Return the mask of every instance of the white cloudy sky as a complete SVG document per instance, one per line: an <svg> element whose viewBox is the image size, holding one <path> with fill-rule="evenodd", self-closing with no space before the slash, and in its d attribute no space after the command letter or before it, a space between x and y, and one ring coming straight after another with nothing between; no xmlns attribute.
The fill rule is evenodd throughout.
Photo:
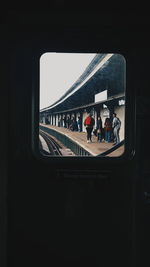
<svg viewBox="0 0 150 267"><path fill-rule="evenodd" d="M92 53L93 54L84 53L86 54L76 53L46 53L41 56L40 61L40 109L44 108L52 104L60 98L72 85L80 76L96 54Z"/></svg>

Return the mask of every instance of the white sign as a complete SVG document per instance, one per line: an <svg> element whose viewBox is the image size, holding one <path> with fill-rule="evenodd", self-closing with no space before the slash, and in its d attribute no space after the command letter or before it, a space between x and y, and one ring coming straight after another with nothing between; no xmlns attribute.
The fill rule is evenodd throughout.
<svg viewBox="0 0 150 267"><path fill-rule="evenodd" d="M125 100L121 99L123 100L119 100L118 104L119 102L119 106L124 105L125 105Z"/></svg>
<svg viewBox="0 0 150 267"><path fill-rule="evenodd" d="M103 91L97 94L95 94L95 103L98 102L107 100L107 90Z"/></svg>
<svg viewBox="0 0 150 267"><path fill-rule="evenodd" d="M109 117L110 113L108 109L104 109L106 110L103 110L103 116L105 117Z"/></svg>

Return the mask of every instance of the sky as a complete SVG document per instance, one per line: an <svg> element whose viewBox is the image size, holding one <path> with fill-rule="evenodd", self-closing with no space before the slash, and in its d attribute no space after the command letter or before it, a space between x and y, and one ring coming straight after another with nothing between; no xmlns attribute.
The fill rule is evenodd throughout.
<svg viewBox="0 0 150 267"><path fill-rule="evenodd" d="M41 56L40 61L40 109L45 108L49 106L58 100L73 84L80 76L96 54L92 53L91 54L85 53L84 54L78 53L45 53Z"/></svg>

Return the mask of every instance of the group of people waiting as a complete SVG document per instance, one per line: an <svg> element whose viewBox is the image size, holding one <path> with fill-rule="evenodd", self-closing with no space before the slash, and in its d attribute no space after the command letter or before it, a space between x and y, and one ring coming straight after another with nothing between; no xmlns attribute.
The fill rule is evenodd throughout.
<svg viewBox="0 0 150 267"><path fill-rule="evenodd" d="M66 119L66 117L64 117L63 122L63 127L68 129L72 131L77 131L81 132L82 130L82 121L80 116L79 115L77 120L76 121L75 117L70 118L69 115ZM58 121L58 125L60 128L61 124L61 120Z"/></svg>
<svg viewBox="0 0 150 267"><path fill-rule="evenodd" d="M94 130L95 121L91 114L88 114L84 121L84 126L86 127L87 135L87 143L93 142L92 141L92 131L94 135L97 136L97 141L100 142L104 141L110 143L108 142L113 142L114 145L118 144L120 141L119 130L120 132L121 122L119 118L118 118L116 113L113 113L113 118L112 123L110 119L111 118L106 118L104 123L104 127L102 127L102 120L100 116L98 118L97 122L97 126Z"/></svg>
<svg viewBox="0 0 150 267"><path fill-rule="evenodd" d="M94 128L95 124L95 120L89 112L88 116L87 116L84 121L84 126L86 127L87 137L87 143L93 142L92 141L92 133L97 137L97 141L100 142L104 141L109 143L110 142L114 142L114 145L119 143L120 141L119 133L121 125L121 122L116 113L113 113L113 120L111 121L108 117L106 118L104 124L104 128L102 125L102 120L100 116L99 116L97 120L97 124L96 128ZM82 130L82 121L80 116L79 115L76 121L75 117L70 118L68 115L68 117L64 117L63 122L63 127L64 127L72 131L77 131L81 132ZM58 127L62 126L62 123L60 119L58 122Z"/></svg>

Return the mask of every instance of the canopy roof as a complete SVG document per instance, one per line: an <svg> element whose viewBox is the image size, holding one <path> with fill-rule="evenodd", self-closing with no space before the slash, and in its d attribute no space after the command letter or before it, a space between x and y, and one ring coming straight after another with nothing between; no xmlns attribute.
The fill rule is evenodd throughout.
<svg viewBox="0 0 150 267"><path fill-rule="evenodd" d="M53 104L39 111L42 112L47 111L54 112L74 108L80 106L84 104L86 105L90 103L94 103L94 98L96 94L105 90L108 90L108 97L122 93L125 94L125 60L123 56L119 54L97 54L76 82Z"/></svg>

